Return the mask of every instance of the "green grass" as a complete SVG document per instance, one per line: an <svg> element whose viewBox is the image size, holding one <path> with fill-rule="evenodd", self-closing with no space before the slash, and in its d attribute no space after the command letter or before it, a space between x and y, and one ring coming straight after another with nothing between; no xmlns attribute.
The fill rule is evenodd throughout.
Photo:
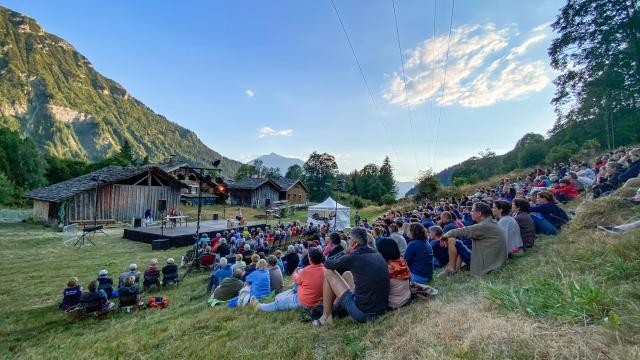
<svg viewBox="0 0 640 360"><path fill-rule="evenodd" d="M230 310L223 306L208 307L205 294L208 273L191 273L179 286L161 292L169 299L169 308L146 310L127 314L115 312L105 320L71 321L56 309L68 276L78 276L85 287L104 267L115 277L133 261L144 269L152 256L164 262L168 256L179 258L185 249L152 252L149 245L121 239L122 229L109 229L110 237L96 236L96 245L75 249L62 246L60 234L35 224L1 224L0 229L0 277L3 281L0 292L0 358L37 359L190 358L349 359L364 358L513 359L548 358L637 358L640 339L639 232L613 236L595 232L590 228L577 228L562 232L559 236L542 238L524 258L509 261L506 267L479 280L465 273L434 278L433 286L440 290L440 295L428 301L420 300L398 311L390 312L372 324L358 325L348 319L340 319L329 328L315 328L299 321L299 312L257 313L250 309ZM160 292L144 294L145 300ZM627 215L631 217L634 209L628 209Z"/></svg>

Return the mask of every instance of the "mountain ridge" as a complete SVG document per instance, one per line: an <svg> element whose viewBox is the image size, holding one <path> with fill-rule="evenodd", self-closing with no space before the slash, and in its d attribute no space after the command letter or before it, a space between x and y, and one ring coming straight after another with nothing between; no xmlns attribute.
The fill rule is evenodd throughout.
<svg viewBox="0 0 640 360"><path fill-rule="evenodd" d="M0 125L19 131L22 136L29 137L43 153L62 158L72 158L90 161L98 161L118 151L125 142L129 143L135 156L141 159L148 155L151 161L160 162L175 154L201 165L208 164L210 160L221 159L220 167L224 175L232 176L242 164L209 148L191 131L154 112L139 100L133 97L118 83L104 76L94 69L89 60L64 39L46 32L34 19L4 7L0 6Z"/></svg>
<svg viewBox="0 0 640 360"><path fill-rule="evenodd" d="M258 157L246 163L249 164L253 164L254 161L258 160L262 161L264 167L278 168L280 169L280 173L283 177L285 175L288 168L289 167L295 164L303 167L304 161L300 159L292 157L287 157L271 152L271 153L264 155Z"/></svg>

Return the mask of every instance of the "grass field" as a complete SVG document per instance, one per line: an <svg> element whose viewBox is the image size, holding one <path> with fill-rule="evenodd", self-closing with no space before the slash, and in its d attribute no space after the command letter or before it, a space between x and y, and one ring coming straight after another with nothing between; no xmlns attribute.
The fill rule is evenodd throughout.
<svg viewBox="0 0 640 360"><path fill-rule="evenodd" d="M84 286L104 267L115 277L134 261L144 270L150 257L158 257L163 262L170 256L178 258L185 249L151 252L150 246L121 239L122 229L109 229L110 237L96 236L97 246L78 249L63 247L60 234L50 229L28 224L0 225L0 276L2 283L0 290L0 358L51 359L137 359L228 358L293 359L414 358L507 359L556 358L631 359L640 357L640 232L612 236L593 231L595 223L628 221L638 210L614 198L581 205L573 224L559 236L541 239L525 258L511 261L504 269L488 275L485 279L476 279L465 273L435 279L433 284L441 293L430 301L417 301L398 311L390 312L372 324L358 325L347 319L337 320L332 327L318 328L299 322L298 312L257 313L250 309L211 308L207 305L205 293L208 273L192 273L176 288L163 291L171 303L167 309L112 314L105 320L70 321L56 309L67 277L77 275ZM157 293L143 294L146 299Z"/></svg>

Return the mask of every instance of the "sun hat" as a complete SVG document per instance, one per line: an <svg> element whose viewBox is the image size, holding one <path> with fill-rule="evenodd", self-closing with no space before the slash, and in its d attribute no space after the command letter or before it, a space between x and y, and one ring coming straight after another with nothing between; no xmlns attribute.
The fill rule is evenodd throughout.
<svg viewBox="0 0 640 360"><path fill-rule="evenodd" d="M173 264L175 262L173 258L168 258L167 261L168 264Z"/></svg>

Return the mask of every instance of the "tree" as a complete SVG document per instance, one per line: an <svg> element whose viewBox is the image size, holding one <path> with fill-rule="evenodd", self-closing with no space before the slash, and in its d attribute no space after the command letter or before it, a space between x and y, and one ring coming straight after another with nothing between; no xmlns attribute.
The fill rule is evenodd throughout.
<svg viewBox="0 0 640 360"><path fill-rule="evenodd" d="M386 191L380 179L380 171L377 165L371 163L366 165L359 171L358 184L359 191L358 195L366 199L374 201L380 201L381 197L386 193Z"/></svg>
<svg viewBox="0 0 640 360"><path fill-rule="evenodd" d="M566 145L560 145L552 147L546 157L547 164L550 164L567 162L575 152L575 146L571 147Z"/></svg>
<svg viewBox="0 0 640 360"><path fill-rule="evenodd" d="M9 178L0 170L0 204L8 204L14 195L15 189L13 182L9 180Z"/></svg>
<svg viewBox="0 0 640 360"><path fill-rule="evenodd" d="M276 167L263 167L263 170L261 176L262 177L270 179L276 179L281 177L280 174L280 169Z"/></svg>
<svg viewBox="0 0 640 360"><path fill-rule="evenodd" d="M30 189L41 186L46 184L45 172L46 170L46 163L33 142L28 138L22 139L17 132L12 131L6 128L0 128L0 169L17 188Z"/></svg>
<svg viewBox="0 0 640 360"><path fill-rule="evenodd" d="M545 145L541 144L530 144L525 147L520 154L519 159L520 168L524 168L540 164L545 159L546 153L546 149Z"/></svg>
<svg viewBox="0 0 640 360"><path fill-rule="evenodd" d="M422 172L417 182L416 188L417 192L415 196L418 200L428 199L433 200L436 196L441 187L432 170L429 170Z"/></svg>
<svg viewBox="0 0 640 360"><path fill-rule="evenodd" d="M335 179L338 172L338 167L334 156L326 153L318 154L317 152L313 152L305 163L304 168L305 175L304 178L306 184L309 188L311 201L322 201L327 196L331 195L335 186Z"/></svg>
<svg viewBox="0 0 640 360"><path fill-rule="evenodd" d="M289 166L285 174L285 178L290 179L298 180L302 179L303 173L303 169L300 165L296 164Z"/></svg>
<svg viewBox="0 0 640 360"><path fill-rule="evenodd" d="M397 193L397 189L395 185L395 181L393 173L393 168L390 163L390 160L388 156L386 156L379 170L379 180L385 191L385 193L391 194L394 198Z"/></svg>
<svg viewBox="0 0 640 360"><path fill-rule="evenodd" d="M569 0L561 10L552 26L558 35L548 50L552 68L559 73L554 82L556 89L555 95L552 101L557 115L556 124L550 133L555 134L579 129L583 131L572 131L578 144L585 140L584 136L596 135L599 141L611 147L615 147L617 136L616 128L628 126L636 131L640 128L637 113L640 100L640 24L640 3L636 0ZM592 129L575 125L586 121L601 123ZM623 132L624 144L633 141L633 136Z"/></svg>
<svg viewBox="0 0 640 360"><path fill-rule="evenodd" d="M255 175L257 176L258 172L255 166L247 164L242 164L234 176L234 180L239 180L245 178L249 178Z"/></svg>
<svg viewBox="0 0 640 360"><path fill-rule="evenodd" d="M126 139L123 145L117 155L118 160L120 160L122 165L127 166L129 166L134 165L135 161L134 158L133 151L130 144Z"/></svg>

